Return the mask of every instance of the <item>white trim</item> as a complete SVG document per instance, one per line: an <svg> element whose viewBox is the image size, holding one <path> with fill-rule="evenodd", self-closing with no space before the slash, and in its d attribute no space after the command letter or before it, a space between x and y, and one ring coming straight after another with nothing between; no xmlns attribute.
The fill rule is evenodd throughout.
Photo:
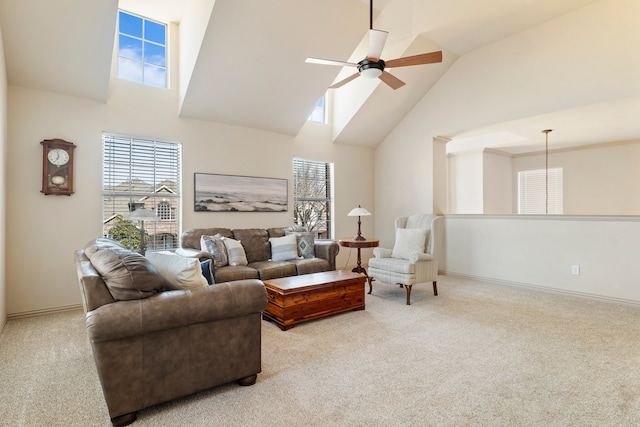
<svg viewBox="0 0 640 427"><path fill-rule="evenodd" d="M438 274L447 276L473 280L477 281L490 283L546 292L559 294L567 296L571 296L585 298L603 302L622 304L629 305L636 307L640 307L640 302L638 301L620 298L615 298L602 295L571 291L519 282L508 281L500 279L495 279L486 277L450 272L443 270L439 270Z"/></svg>

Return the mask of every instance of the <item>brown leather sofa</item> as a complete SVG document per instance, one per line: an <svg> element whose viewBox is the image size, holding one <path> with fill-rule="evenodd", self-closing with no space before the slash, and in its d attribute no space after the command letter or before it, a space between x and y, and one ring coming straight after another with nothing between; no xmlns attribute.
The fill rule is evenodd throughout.
<svg viewBox="0 0 640 427"><path fill-rule="evenodd" d="M305 230L294 227L265 228L256 228L239 229L219 228L192 228L184 231L180 237L180 247L175 253L188 257L197 257L202 260L214 258L201 249L201 237L219 235L223 237L239 241L245 250L248 265L229 265L219 266L215 264L213 268L213 274L215 282L222 282L249 279L267 280L277 278L328 271L336 269L336 258L340 248L336 240L314 240L311 255L283 261L273 261L270 243L270 238L282 237L291 232L306 232Z"/></svg>
<svg viewBox="0 0 640 427"><path fill-rule="evenodd" d="M229 283L220 283L195 290L166 290L164 279L145 257L125 249L115 242L105 239L97 239L75 253L76 268L86 315L86 325L98 373L113 426L123 426L132 423L141 409L236 380L241 385L252 385L261 369L261 313L266 305L266 292L261 280L246 280Z"/></svg>

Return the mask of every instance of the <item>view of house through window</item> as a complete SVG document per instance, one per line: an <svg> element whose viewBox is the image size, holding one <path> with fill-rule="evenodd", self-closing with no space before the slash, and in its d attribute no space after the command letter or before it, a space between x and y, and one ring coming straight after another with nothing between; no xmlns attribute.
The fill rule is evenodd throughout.
<svg viewBox="0 0 640 427"><path fill-rule="evenodd" d="M308 231L316 232L317 238L333 238L333 164L324 162L299 159L293 159L294 193L294 224L306 227Z"/></svg>
<svg viewBox="0 0 640 427"><path fill-rule="evenodd" d="M167 25L119 10L118 41L118 77L124 79L147 85L165 88L167 87L166 52L166 43Z"/></svg>
<svg viewBox="0 0 640 427"><path fill-rule="evenodd" d="M518 214L563 214L563 168L548 168L548 194L547 191L547 174L545 169L518 171Z"/></svg>
<svg viewBox="0 0 640 427"><path fill-rule="evenodd" d="M144 232L144 246L148 249L169 249L178 247L181 201L180 187L181 165L181 144L138 139L114 135L103 134L103 235L118 241L130 249L136 250L140 247L141 225ZM138 209L146 209L157 217L143 222L127 219L127 214Z"/></svg>
<svg viewBox="0 0 640 427"><path fill-rule="evenodd" d="M309 117L309 120L320 123L326 123L325 100L324 95L317 103L313 111Z"/></svg>

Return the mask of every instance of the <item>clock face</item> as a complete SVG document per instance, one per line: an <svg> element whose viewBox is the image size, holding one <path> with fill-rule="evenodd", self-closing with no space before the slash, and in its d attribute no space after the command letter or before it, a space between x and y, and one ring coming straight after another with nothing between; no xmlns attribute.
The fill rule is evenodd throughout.
<svg viewBox="0 0 640 427"><path fill-rule="evenodd" d="M56 149L51 149L48 153L47 157L49 161L54 165L59 166L63 166L69 162L69 154L66 150L55 148Z"/></svg>

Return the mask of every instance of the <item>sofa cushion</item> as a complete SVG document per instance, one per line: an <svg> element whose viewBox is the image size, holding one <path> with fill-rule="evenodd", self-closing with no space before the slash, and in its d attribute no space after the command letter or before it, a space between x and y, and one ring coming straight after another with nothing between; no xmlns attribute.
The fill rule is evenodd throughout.
<svg viewBox="0 0 640 427"><path fill-rule="evenodd" d="M215 267L220 267L228 265L228 257L226 247L223 241L223 238L219 233L214 236L202 235L200 245L201 243L201 250L209 253L212 255L215 262Z"/></svg>
<svg viewBox="0 0 640 427"><path fill-rule="evenodd" d="M172 253L160 252L147 252L146 256L156 268L166 281L168 285L167 288L175 290L192 289L201 288L208 285L206 278L202 273L202 269L198 258L189 258L180 256Z"/></svg>
<svg viewBox="0 0 640 427"><path fill-rule="evenodd" d="M225 237L230 238L234 238L231 229L225 228L216 227L214 228L193 228L183 231L180 237L180 246L184 248L188 248L199 249L201 248L200 244L201 236L206 235L215 236L213 235L219 234Z"/></svg>
<svg viewBox="0 0 640 427"><path fill-rule="evenodd" d="M229 282L238 280L251 279L259 279L259 274L257 270L253 268L246 266L225 266L220 268L215 269L214 278L214 282L217 283Z"/></svg>
<svg viewBox="0 0 640 427"><path fill-rule="evenodd" d="M261 280L265 280L284 277L295 276L297 272L295 264L291 261L263 261L249 264L249 266L257 271Z"/></svg>
<svg viewBox="0 0 640 427"><path fill-rule="evenodd" d="M292 234L293 235L289 235L281 237L274 237L268 238L271 246L271 261L285 261L294 259L298 258L297 240L296 236Z"/></svg>
<svg viewBox="0 0 640 427"><path fill-rule="evenodd" d="M240 241L228 238L224 238L223 242L226 248L229 262L228 261L229 266L247 266L248 262L244 247L243 246Z"/></svg>
<svg viewBox="0 0 640 427"><path fill-rule="evenodd" d="M233 232L234 239L239 240L242 244L245 250L248 263L263 261L268 261L271 257L271 249L269 243L269 237L266 229L250 228L252 229L234 229Z"/></svg>
<svg viewBox="0 0 640 427"><path fill-rule="evenodd" d="M291 263L295 264L297 271L297 275L309 274L314 273L322 272L332 270L329 261L321 258L304 258L300 259L291 261Z"/></svg>
<svg viewBox="0 0 640 427"><path fill-rule="evenodd" d="M165 280L152 263L142 255L123 248L113 247L106 247L94 252L85 252L94 267L102 277L110 292L115 300L130 300L147 298L165 289Z"/></svg>
<svg viewBox="0 0 640 427"><path fill-rule="evenodd" d="M286 230L285 232L287 235L292 234L296 236L296 242L298 251L298 255L304 258L315 258L315 233L311 232L303 231L292 231Z"/></svg>
<svg viewBox="0 0 640 427"><path fill-rule="evenodd" d="M396 238L391 257L396 258L409 259L412 253L424 253L428 231L427 229L410 229L398 228L396 231Z"/></svg>
<svg viewBox="0 0 640 427"><path fill-rule="evenodd" d="M117 248L126 249L124 246L115 240L103 237L94 239L86 244L84 250L87 257L89 258L96 252L102 249L107 248Z"/></svg>

